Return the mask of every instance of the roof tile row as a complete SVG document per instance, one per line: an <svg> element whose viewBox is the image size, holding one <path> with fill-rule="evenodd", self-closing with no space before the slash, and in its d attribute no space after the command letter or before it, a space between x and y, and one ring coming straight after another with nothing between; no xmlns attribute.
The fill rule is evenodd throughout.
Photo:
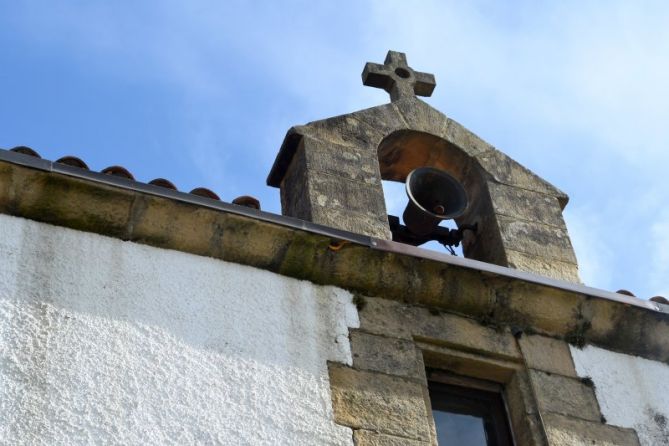
<svg viewBox="0 0 669 446"><path fill-rule="evenodd" d="M101 170L101 173L125 178L129 180L136 181L132 173L122 166L114 165ZM63 156L54 162L86 170L90 170L87 164L79 158L74 156ZM260 210L260 202L256 198L247 195L235 198L231 203ZM214 192L204 187L197 187L188 193L211 199L220 201L220 197ZM149 184L177 191L177 187L169 180L162 178L157 178L147 182ZM39 153L27 146L18 146L11 149L11 151L38 158L42 158Z"/></svg>

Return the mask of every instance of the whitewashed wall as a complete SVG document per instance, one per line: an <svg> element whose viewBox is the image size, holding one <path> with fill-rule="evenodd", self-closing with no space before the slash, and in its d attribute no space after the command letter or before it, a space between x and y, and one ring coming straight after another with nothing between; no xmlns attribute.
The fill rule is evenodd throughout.
<svg viewBox="0 0 669 446"><path fill-rule="evenodd" d="M594 382L596 395L602 412L609 424L636 429L642 446L652 446L669 445L669 365L662 363L624 354L609 351L591 346L587 346L582 350L571 348L577 372L581 377L591 377Z"/></svg>
<svg viewBox="0 0 669 446"><path fill-rule="evenodd" d="M163 250L7 216L0 214L0 444L128 444L325 445L352 445L350 429L333 424L326 361L351 362L347 328L358 326L357 313L347 292L331 287L321 287L257 269L169 250Z"/></svg>

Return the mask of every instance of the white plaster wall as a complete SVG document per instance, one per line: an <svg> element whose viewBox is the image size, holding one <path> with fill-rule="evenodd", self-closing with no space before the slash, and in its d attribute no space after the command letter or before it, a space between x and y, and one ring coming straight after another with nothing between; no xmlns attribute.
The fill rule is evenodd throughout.
<svg viewBox="0 0 669 446"><path fill-rule="evenodd" d="M580 349L570 347L578 375L582 377L591 377L595 385L595 391L602 413L609 424L636 429L642 446L652 446L669 445L669 365L655 361L610 351L591 346Z"/></svg>
<svg viewBox="0 0 669 446"><path fill-rule="evenodd" d="M352 445L350 430L333 423L326 361L351 362L347 328L358 326L357 314L349 293L333 287L322 287L256 269L179 252L149 247L0 214L0 444L25 445L94 444Z"/></svg>

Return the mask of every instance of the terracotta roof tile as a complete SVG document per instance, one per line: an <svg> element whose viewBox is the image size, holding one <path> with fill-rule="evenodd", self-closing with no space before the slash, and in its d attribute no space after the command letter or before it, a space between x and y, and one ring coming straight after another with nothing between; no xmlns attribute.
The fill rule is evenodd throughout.
<svg viewBox="0 0 669 446"><path fill-rule="evenodd" d="M124 167L119 165L113 165L102 170L101 173L115 176L125 178L132 181L136 181L134 175ZM81 159L77 157L68 155L60 158L54 162L85 170L90 170L89 166ZM255 209L260 209L260 203L256 198L246 195L235 198L231 203ZM214 192L209 189L202 187L198 187L190 191L191 194L211 199L220 201L220 197ZM164 178L157 178L150 181L148 184L178 191L177 187L170 181ZM9 150L25 155L35 157L41 159L40 154L31 148L26 146L18 146Z"/></svg>

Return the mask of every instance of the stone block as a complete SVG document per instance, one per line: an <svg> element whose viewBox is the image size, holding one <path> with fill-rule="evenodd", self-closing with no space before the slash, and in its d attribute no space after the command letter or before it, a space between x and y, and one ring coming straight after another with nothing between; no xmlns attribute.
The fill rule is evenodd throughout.
<svg viewBox="0 0 669 446"><path fill-rule="evenodd" d="M364 298L367 304L360 312L361 330L371 333L408 339L415 337L441 345L454 347L473 352L483 352L487 355L517 360L521 357L514 338L508 330L499 330L481 325L477 321L452 314L405 304L380 298Z"/></svg>
<svg viewBox="0 0 669 446"><path fill-rule="evenodd" d="M7 163L0 163L0 212L8 214L12 214L13 205L15 197L15 193L14 166Z"/></svg>
<svg viewBox="0 0 669 446"><path fill-rule="evenodd" d="M352 113L350 116L366 124L370 127L379 131L379 141L374 141L377 146L381 139L399 130L407 129L407 124L403 117L394 103L389 103L383 105L362 110Z"/></svg>
<svg viewBox="0 0 669 446"><path fill-rule="evenodd" d="M476 209L471 211L474 220L478 225L478 230L476 235L472 236L466 233L466 237L463 241L463 251L466 257L472 259L503 266L508 266L504 243L502 239L497 220L491 210L485 209Z"/></svg>
<svg viewBox="0 0 669 446"><path fill-rule="evenodd" d="M462 350L440 346L428 343L419 343L418 344L423 353L423 358L427 367L445 371L458 375L495 382L503 384L511 380L514 373L516 373L523 368L521 364L515 362L492 358L488 356L476 353L463 352Z"/></svg>
<svg viewBox="0 0 669 446"><path fill-rule="evenodd" d="M385 204L381 184L370 184L364 181L350 180L343 177L318 171L310 171L307 183L309 199L313 200L312 205L330 209L336 209L361 213L371 218L387 219Z"/></svg>
<svg viewBox="0 0 669 446"><path fill-rule="evenodd" d="M303 134L340 145L358 148L367 148L373 152L383 136L382 132L374 126L364 120L358 119L357 115L365 112L364 111L334 117L312 122L304 126L300 129ZM392 112L392 109L387 109Z"/></svg>
<svg viewBox="0 0 669 446"><path fill-rule="evenodd" d="M311 217L310 221L327 226L333 227L351 232L388 240L392 238L387 218L381 218L377 216L370 216L369 213L358 212L350 210L330 208L314 205L311 210Z"/></svg>
<svg viewBox="0 0 669 446"><path fill-rule="evenodd" d="M353 436L355 445L358 446L430 446L430 442L427 442L399 437L361 429L362 430L355 430Z"/></svg>
<svg viewBox="0 0 669 446"><path fill-rule="evenodd" d="M359 311L360 325L360 329L366 332L381 335L412 340L412 332L414 327L412 323L412 305L407 304L388 299L371 297L364 297L364 305Z"/></svg>
<svg viewBox="0 0 669 446"><path fill-rule="evenodd" d="M245 264L274 271L278 270L281 261L285 260L285 255L294 244L295 234L286 228L243 216L221 212L217 212L211 228L210 251L215 256L227 261ZM305 243L302 247L308 247Z"/></svg>
<svg viewBox="0 0 669 446"><path fill-rule="evenodd" d="M539 371L530 370L529 375L536 395L539 408L542 413L551 412L592 421L600 422L601 416L593 388L587 385L577 378L570 378L555 374L551 374Z"/></svg>
<svg viewBox="0 0 669 446"><path fill-rule="evenodd" d="M577 310L584 296L554 288L542 287L526 282L515 281L510 283L508 289L497 287L497 304L493 318L507 324L521 328L529 328L535 331L561 336L576 330L580 322L577 318Z"/></svg>
<svg viewBox="0 0 669 446"><path fill-rule="evenodd" d="M518 445L545 445L544 434L534 396L528 376L525 371L519 371L514 373L512 378L505 386L505 393L511 426Z"/></svg>
<svg viewBox="0 0 669 446"><path fill-rule="evenodd" d="M213 210L162 198L146 195L138 196L133 207L131 222L130 240L162 248L173 249L200 255L207 255L211 256L212 232L213 223L217 213Z"/></svg>
<svg viewBox="0 0 669 446"><path fill-rule="evenodd" d="M555 226L551 226L536 222L530 222L497 214L497 220L501 234L505 249L517 251L531 255L540 257L547 260L554 259L564 262L576 264L577 262L566 228L560 228Z"/></svg>
<svg viewBox="0 0 669 446"><path fill-rule="evenodd" d="M459 147L467 154L473 157L478 156L486 152L494 149L494 147L486 142L457 122L451 119L447 119L446 130L444 134L440 135L450 142Z"/></svg>
<svg viewBox="0 0 669 446"><path fill-rule="evenodd" d="M519 340L521 351L528 367L556 374L572 377L577 377L572 357L569 349L569 345L564 341L537 335L523 335Z"/></svg>
<svg viewBox="0 0 669 446"><path fill-rule="evenodd" d="M415 97L409 97L399 101L393 102L401 114L409 129L428 133L440 136L446 133L446 128L448 123L445 115L427 104L421 100Z"/></svg>
<svg viewBox="0 0 669 446"><path fill-rule="evenodd" d="M24 170L14 177L15 203L15 213L25 218L124 239L128 239L128 225L131 209L136 196L135 192L65 176L29 170Z"/></svg>
<svg viewBox="0 0 669 446"><path fill-rule="evenodd" d="M554 196L558 199L562 208L566 205L568 198L563 192L551 184L544 180L503 153L495 149L482 152L476 156L478 162L485 171L494 178L496 182Z"/></svg>
<svg viewBox="0 0 669 446"><path fill-rule="evenodd" d="M414 342L408 340L368 334L354 329L350 334L351 348L353 355L353 367L357 369L374 371L416 379L425 380L425 369L420 353L416 350Z"/></svg>
<svg viewBox="0 0 669 446"><path fill-rule="evenodd" d="M622 428L604 424L600 422L594 422L562 416L557 414L544 414L543 419L550 446L638 446L640 445L636 432L632 429Z"/></svg>
<svg viewBox="0 0 669 446"><path fill-rule="evenodd" d="M335 422L356 429L362 429L417 440L430 441L430 416L424 397L425 387L407 379L366 371L361 371L330 363L329 368L330 380Z"/></svg>
<svg viewBox="0 0 669 446"><path fill-rule="evenodd" d="M306 164L310 171L319 172L347 179L381 187L381 179L378 158L376 152L338 144L330 141L324 141L307 136L303 136L303 141Z"/></svg>
<svg viewBox="0 0 669 446"><path fill-rule="evenodd" d="M540 223L561 228L566 228L559 202L555 196L507 185L498 183L493 181L488 181L487 185L495 213L517 219Z"/></svg>
<svg viewBox="0 0 669 446"><path fill-rule="evenodd" d="M280 192L282 210L282 214L304 220L311 221L312 202L304 197L304 192L307 187L307 179L308 173L303 143L300 142L290 164L282 178Z"/></svg>
<svg viewBox="0 0 669 446"><path fill-rule="evenodd" d="M578 265L575 263L561 261L528 254L510 249L506 249L505 255L507 260L507 265L512 268L541 275L543 276L575 283L581 283L578 271Z"/></svg>
<svg viewBox="0 0 669 446"><path fill-rule="evenodd" d="M436 262L425 262L419 259L414 259L410 276L417 286L412 286L407 295L412 297L405 300L425 306L483 318L490 314L495 304L494 291L485 280L485 276L479 271L468 269L459 269Z"/></svg>
<svg viewBox="0 0 669 446"><path fill-rule="evenodd" d="M536 403L529 376L526 369L513 374L512 378L505 386L506 399L509 407L511 418L518 417L523 417L528 414L538 413L538 409Z"/></svg>

